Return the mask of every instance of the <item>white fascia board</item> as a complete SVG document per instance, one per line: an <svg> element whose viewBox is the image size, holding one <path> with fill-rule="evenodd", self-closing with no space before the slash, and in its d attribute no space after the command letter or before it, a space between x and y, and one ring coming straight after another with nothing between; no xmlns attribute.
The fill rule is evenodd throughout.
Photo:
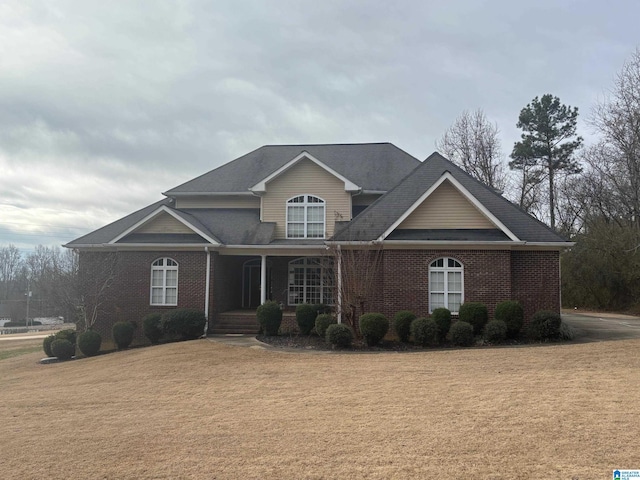
<svg viewBox="0 0 640 480"><path fill-rule="evenodd" d="M180 192L170 193L164 192L161 194L170 197L176 197L199 196L251 196L255 195L250 191L234 192L213 192L209 191L207 192Z"/></svg>
<svg viewBox="0 0 640 480"><path fill-rule="evenodd" d="M304 151L274 172L256 184L249 188L249 191L256 193L262 193L266 192L266 184L289 169L301 160L305 158L308 159L314 163L340 180L344 182L345 191L350 192L360 191L361 188L342 175L337 172L307 152Z"/></svg>
<svg viewBox="0 0 640 480"><path fill-rule="evenodd" d="M163 205L154 211L113 239L107 243L110 244L114 244L127 235L133 232L141 226L162 213L166 213L170 215L195 233L196 233L208 241L213 245L217 246L221 244L213 238L185 220L180 216L166 206Z"/></svg>
<svg viewBox="0 0 640 480"><path fill-rule="evenodd" d="M417 208L445 181L450 181L454 187L497 227L514 242L521 242L521 240L514 234L496 217L464 187L461 183L456 180L450 172L446 171L426 192L389 227L377 240L382 242Z"/></svg>

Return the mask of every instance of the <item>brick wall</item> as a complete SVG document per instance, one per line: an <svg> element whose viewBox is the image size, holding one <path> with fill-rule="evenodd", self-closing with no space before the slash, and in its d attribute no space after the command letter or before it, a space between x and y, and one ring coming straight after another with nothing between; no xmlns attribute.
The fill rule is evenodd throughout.
<svg viewBox="0 0 640 480"><path fill-rule="evenodd" d="M548 310L560 312L560 274L559 251L512 251L511 256L512 288L512 298L522 303L525 311L525 323L529 320L534 313L539 310Z"/></svg>

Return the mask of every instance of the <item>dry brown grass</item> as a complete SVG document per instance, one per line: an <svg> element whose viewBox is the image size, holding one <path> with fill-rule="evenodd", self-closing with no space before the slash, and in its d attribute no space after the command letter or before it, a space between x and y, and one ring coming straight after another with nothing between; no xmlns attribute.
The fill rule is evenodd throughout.
<svg viewBox="0 0 640 480"><path fill-rule="evenodd" d="M205 339L191 342L124 351L83 360L49 365L36 364L42 354L33 353L0 361L0 478L41 479L318 479L464 478L609 479L614 468L640 468L640 340L557 346L371 354L291 354L220 345Z"/></svg>

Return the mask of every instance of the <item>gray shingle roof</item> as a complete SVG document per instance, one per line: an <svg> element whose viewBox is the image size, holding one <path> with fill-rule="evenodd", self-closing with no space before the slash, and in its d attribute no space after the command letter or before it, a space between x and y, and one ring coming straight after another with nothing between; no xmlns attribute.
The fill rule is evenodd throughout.
<svg viewBox="0 0 640 480"><path fill-rule="evenodd" d="M516 236L522 241L531 242L566 242L566 240L546 226L523 211L490 188L474 179L461 169L437 153L434 153L404 178L401 182L375 202L343 228L337 232L332 240L341 241L371 241L377 239L386 231L447 171ZM432 239L425 230L425 236L419 240L438 240L437 236Z"/></svg>
<svg viewBox="0 0 640 480"><path fill-rule="evenodd" d="M306 151L323 163L365 190L388 191L420 163L417 159L390 143L368 143L364 144L279 145L263 146L220 167L181 185L167 191L165 195L191 193L230 192L248 192L248 189L271 174L303 152Z"/></svg>

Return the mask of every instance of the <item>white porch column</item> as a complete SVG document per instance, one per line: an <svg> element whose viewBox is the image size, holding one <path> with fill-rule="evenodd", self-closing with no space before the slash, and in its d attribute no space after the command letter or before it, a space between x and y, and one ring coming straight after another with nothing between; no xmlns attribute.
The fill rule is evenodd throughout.
<svg viewBox="0 0 640 480"><path fill-rule="evenodd" d="M342 323L342 266L341 247L339 244L337 247L337 297L336 301L337 309L337 322L338 324Z"/></svg>
<svg viewBox="0 0 640 480"><path fill-rule="evenodd" d="M210 281L211 259L211 253L208 247L205 247L206 255L206 264L205 287L205 302L204 309L206 320L203 336L207 335L209 320L209 313L210 291Z"/></svg>
<svg viewBox="0 0 640 480"><path fill-rule="evenodd" d="M261 282L260 303L263 304L266 302L267 296L267 263L266 259L267 259L266 255L261 255Z"/></svg>

